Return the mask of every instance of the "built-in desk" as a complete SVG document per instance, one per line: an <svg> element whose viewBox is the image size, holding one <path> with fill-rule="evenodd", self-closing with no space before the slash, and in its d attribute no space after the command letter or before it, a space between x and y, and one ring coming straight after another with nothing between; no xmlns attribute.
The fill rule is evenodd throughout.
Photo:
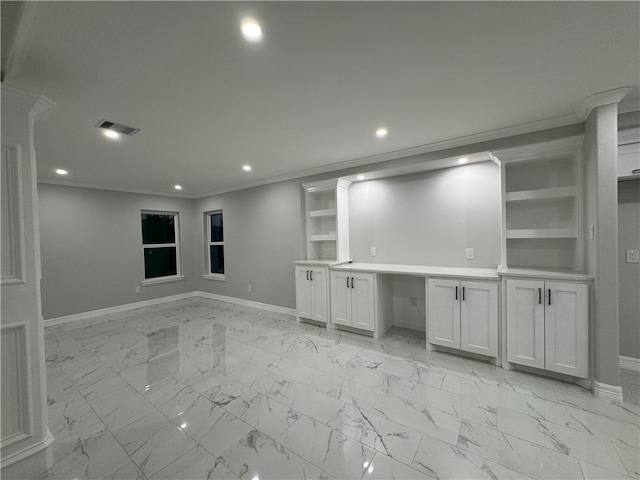
<svg viewBox="0 0 640 480"><path fill-rule="evenodd" d="M366 272L385 274L407 275L425 277L457 277L493 280L499 280L497 269L469 268L429 266L388 264L358 263L349 263L331 267L331 270L336 270Z"/></svg>
<svg viewBox="0 0 640 480"><path fill-rule="evenodd" d="M427 347L434 345L483 355L494 358L498 357L499 287L499 276L496 269L384 264L352 263L330 267L331 295L331 326L346 327L372 332L376 339L394 325L426 333Z"/></svg>

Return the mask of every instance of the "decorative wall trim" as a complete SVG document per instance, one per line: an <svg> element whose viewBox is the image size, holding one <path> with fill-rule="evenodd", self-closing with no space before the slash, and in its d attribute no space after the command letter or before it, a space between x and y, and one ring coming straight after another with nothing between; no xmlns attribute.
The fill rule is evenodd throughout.
<svg viewBox="0 0 640 480"><path fill-rule="evenodd" d="M621 369L623 369L635 372L640 372L640 358L631 357L623 356L619 356L619 365Z"/></svg>
<svg viewBox="0 0 640 480"><path fill-rule="evenodd" d="M595 94L583 100L582 104L576 113L581 120L584 121L593 109L607 104L618 103L631 91L631 87L623 87Z"/></svg>
<svg viewBox="0 0 640 480"><path fill-rule="evenodd" d="M277 313L288 315L296 315L295 309L263 303L227 296L212 293L197 291L194 291L185 293L138 302L111 307L65 316L44 320L44 328L84 321L105 315L124 312L150 306L196 297L200 297L248 307L257 308Z"/></svg>
<svg viewBox="0 0 640 480"><path fill-rule="evenodd" d="M227 296L211 293L198 291L194 293L201 297L219 301L261 309L286 315L296 315L296 310L291 308L285 307L264 303L252 301L234 297Z"/></svg>
<svg viewBox="0 0 640 480"><path fill-rule="evenodd" d="M25 266L26 264L23 207L22 176L22 166L20 145L12 146L2 145L1 150L1 166L2 176L6 181L2 195L7 210L2 213L7 217L2 219L2 226L8 234L8 245L3 245L3 250L8 251L8 265L3 265L3 269L1 281L1 285L24 284L26 280Z"/></svg>
<svg viewBox="0 0 640 480"><path fill-rule="evenodd" d="M186 299L198 296L198 292L193 291L185 293L127 304L75 314L44 320L44 328L93 319L94 318L109 314L119 313L145 307Z"/></svg>
<svg viewBox="0 0 640 480"><path fill-rule="evenodd" d="M9 467L20 461L28 459L27 463L32 462L31 457L39 453L45 454L45 450L53 443L54 437L48 428L47 431L47 436L41 441L15 453L7 457L3 457L1 460L0 467L3 471L2 474L5 475L4 470Z"/></svg>
<svg viewBox="0 0 640 480"><path fill-rule="evenodd" d="M3 358L2 368L3 388L8 388L10 393L3 400L2 416L10 423L2 426L11 429L11 431L3 431L2 450L6 451L10 446L25 440L33 435L30 421L29 408L31 404L29 378L30 357L28 353L28 335L26 323L13 323L1 327Z"/></svg>
<svg viewBox="0 0 640 480"><path fill-rule="evenodd" d="M623 403L623 394L621 386L615 386L601 383L596 380L594 380L593 392L596 397L616 403Z"/></svg>

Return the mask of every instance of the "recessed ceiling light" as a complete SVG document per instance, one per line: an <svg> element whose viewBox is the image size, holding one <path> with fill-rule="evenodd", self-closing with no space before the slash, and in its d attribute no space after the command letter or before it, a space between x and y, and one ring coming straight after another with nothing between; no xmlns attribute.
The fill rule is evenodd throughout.
<svg viewBox="0 0 640 480"><path fill-rule="evenodd" d="M56 172L59 175L67 175L68 173L69 172L63 169L56 169L55 173Z"/></svg>
<svg viewBox="0 0 640 480"><path fill-rule="evenodd" d="M246 172L248 172L252 170L252 167L249 165L243 165L242 169Z"/></svg>
<svg viewBox="0 0 640 480"><path fill-rule="evenodd" d="M247 18L242 21L241 28L243 35L247 41L252 42L258 42L262 40L262 30L260 25L255 19L251 18Z"/></svg>
<svg viewBox="0 0 640 480"><path fill-rule="evenodd" d="M357 178L359 180L364 180L365 178L365 176L363 175L358 175Z"/></svg>
<svg viewBox="0 0 640 480"><path fill-rule="evenodd" d="M182 190L183 187L180 185L175 185L174 188L176 190Z"/></svg>
<svg viewBox="0 0 640 480"><path fill-rule="evenodd" d="M462 158L461 158L456 162L459 164L464 164L468 162L469 161L468 158L464 157Z"/></svg>
<svg viewBox="0 0 640 480"><path fill-rule="evenodd" d="M376 130L376 136L379 138L383 138L388 134L388 130L386 128L382 127L381 127Z"/></svg>
<svg viewBox="0 0 640 480"><path fill-rule="evenodd" d="M117 132L109 130L104 130L104 135L109 138L112 139L117 139L121 136Z"/></svg>

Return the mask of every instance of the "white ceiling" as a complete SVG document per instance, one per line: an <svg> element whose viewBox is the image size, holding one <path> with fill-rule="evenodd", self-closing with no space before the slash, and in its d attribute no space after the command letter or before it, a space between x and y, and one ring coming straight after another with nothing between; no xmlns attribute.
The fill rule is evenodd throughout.
<svg viewBox="0 0 640 480"><path fill-rule="evenodd" d="M58 104L49 118L35 127L40 180L59 181L54 169L63 167L70 172L64 183L175 195L173 184L183 184L182 196L193 197L317 171L354 160L575 113L587 96L624 86L633 87L625 101L638 101L640 69L640 2L171 2L29 2L24 28L14 28L18 16L2 1L4 82L47 96ZM107 140L94 125L102 118L140 128L139 134L116 141ZM262 23L264 38L258 45L245 42L239 30L240 21L249 14ZM389 129L387 138L377 139L374 131L381 125ZM240 167L247 162L254 170L246 174ZM5 55L14 56L8 67ZM5 54L6 43L15 47Z"/></svg>

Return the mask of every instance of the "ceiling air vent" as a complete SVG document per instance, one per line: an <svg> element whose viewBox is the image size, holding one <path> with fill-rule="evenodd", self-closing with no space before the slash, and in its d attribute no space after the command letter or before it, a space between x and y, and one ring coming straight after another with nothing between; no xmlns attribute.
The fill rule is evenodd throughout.
<svg viewBox="0 0 640 480"><path fill-rule="evenodd" d="M125 135L131 136L135 134L141 129L128 126L120 123L112 122L102 119L94 126L96 127L116 132Z"/></svg>

